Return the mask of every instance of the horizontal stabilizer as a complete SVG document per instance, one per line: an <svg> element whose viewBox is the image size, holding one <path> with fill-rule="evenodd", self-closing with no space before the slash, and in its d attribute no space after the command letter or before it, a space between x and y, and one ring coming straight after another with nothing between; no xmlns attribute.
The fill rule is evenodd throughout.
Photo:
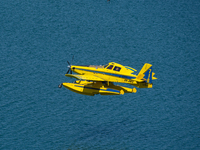
<svg viewBox="0 0 200 150"><path fill-rule="evenodd" d="M152 80L154 80L158 78L154 77L155 73L153 71L152 76Z"/></svg>

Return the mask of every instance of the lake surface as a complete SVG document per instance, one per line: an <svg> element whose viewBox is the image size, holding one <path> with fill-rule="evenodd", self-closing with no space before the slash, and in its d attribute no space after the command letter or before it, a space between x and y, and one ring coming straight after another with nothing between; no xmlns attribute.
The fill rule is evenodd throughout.
<svg viewBox="0 0 200 150"><path fill-rule="evenodd" d="M200 1L194 0L170 1L156 0L152 2L141 0L134 1L106 0L97 1L83 0L61 0L57 1L47 0L36 0L32 1L20 0L1 0L0 5L0 121L0 149L58 149L62 150L91 149L103 150L108 149L177 149L200 149L200 72ZM64 76L68 69L67 61L71 62L74 54L73 65L104 65L110 62L114 62L133 67L139 72L145 62L152 64L157 80L154 80L153 89L137 89L137 93L128 94L117 96L104 96L98 95L93 97L77 94L64 88L59 89L57 84L73 80Z"/></svg>

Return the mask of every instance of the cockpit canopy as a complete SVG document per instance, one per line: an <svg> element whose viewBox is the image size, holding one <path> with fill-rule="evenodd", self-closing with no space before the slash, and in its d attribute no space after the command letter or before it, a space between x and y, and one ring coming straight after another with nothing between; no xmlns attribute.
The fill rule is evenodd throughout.
<svg viewBox="0 0 200 150"><path fill-rule="evenodd" d="M105 64L104 68L109 69L115 71L120 71L121 69L120 65L114 64L110 64L110 63L106 65Z"/></svg>
<svg viewBox="0 0 200 150"><path fill-rule="evenodd" d="M135 71L138 71L130 67L126 66L124 66L120 64L114 62L110 62L109 64L103 66L104 68L110 70L118 72L122 72L127 74L131 74Z"/></svg>

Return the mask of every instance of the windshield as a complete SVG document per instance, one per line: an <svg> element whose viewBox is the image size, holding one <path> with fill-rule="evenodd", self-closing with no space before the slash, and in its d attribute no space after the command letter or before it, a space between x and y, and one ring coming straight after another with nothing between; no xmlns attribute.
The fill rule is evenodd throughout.
<svg viewBox="0 0 200 150"><path fill-rule="evenodd" d="M105 68L109 65L107 64L103 66L105 67L103 68Z"/></svg>
<svg viewBox="0 0 200 150"><path fill-rule="evenodd" d="M113 65L111 65L106 68L108 69L112 69L113 67Z"/></svg>

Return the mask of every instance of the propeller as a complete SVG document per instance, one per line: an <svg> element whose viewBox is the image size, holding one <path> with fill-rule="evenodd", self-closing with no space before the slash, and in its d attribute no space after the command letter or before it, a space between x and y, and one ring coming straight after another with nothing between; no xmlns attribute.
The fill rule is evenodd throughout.
<svg viewBox="0 0 200 150"><path fill-rule="evenodd" d="M68 69L69 68L66 74L70 73L71 75L72 73L71 66L72 66L67 60L68 65ZM73 55L72 59L72 63L73 63L74 55Z"/></svg>

